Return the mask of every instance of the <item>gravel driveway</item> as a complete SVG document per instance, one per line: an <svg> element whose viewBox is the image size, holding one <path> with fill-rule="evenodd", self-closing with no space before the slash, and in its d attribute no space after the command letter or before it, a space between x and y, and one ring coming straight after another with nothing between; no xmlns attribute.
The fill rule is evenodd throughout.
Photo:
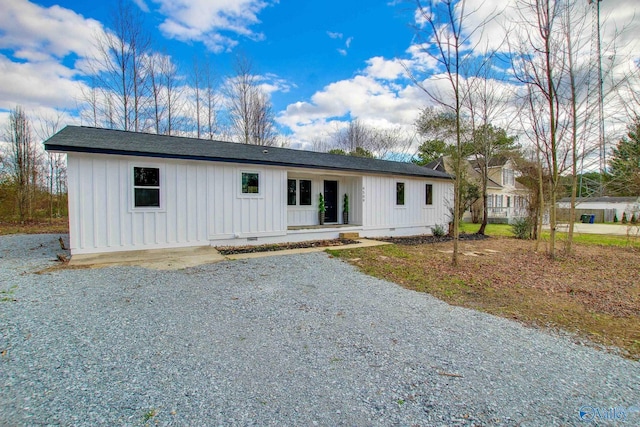
<svg viewBox="0 0 640 427"><path fill-rule="evenodd" d="M224 262L176 271L158 271L126 266L91 270L62 270L36 275L60 252L56 235L0 236L0 304L0 425L147 425L196 426L232 425L349 426L514 425L580 425L579 408L600 422L605 413L593 411L611 408L627 426L640 424L640 413L629 407L640 406L640 364L490 315L448 305L436 299L361 274L352 267L323 253Z"/></svg>

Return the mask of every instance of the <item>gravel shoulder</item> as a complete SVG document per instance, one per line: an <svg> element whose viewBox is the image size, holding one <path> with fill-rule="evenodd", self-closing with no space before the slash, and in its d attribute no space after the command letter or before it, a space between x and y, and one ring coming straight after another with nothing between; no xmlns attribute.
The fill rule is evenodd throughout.
<svg viewBox="0 0 640 427"><path fill-rule="evenodd" d="M230 261L173 271L161 271L132 267L39 271L54 264L59 248L56 235L0 236L0 291L16 300L0 301L0 425L164 425L350 425L444 425L583 425L577 414L583 405L600 408L640 406L640 364L508 320L446 304L438 300L359 273L353 267L324 253L316 253ZM640 424L640 413L629 413L626 424Z"/></svg>

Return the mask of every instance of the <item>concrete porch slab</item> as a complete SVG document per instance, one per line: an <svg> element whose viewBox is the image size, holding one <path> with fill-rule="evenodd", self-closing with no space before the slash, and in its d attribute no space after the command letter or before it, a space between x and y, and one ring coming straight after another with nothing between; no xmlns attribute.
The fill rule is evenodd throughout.
<svg viewBox="0 0 640 427"><path fill-rule="evenodd" d="M176 270L204 264L222 261L226 258L211 246L194 247L130 251L95 254L85 254L73 255L69 263L69 266L93 268L99 268L109 266L121 265L128 266L138 266L151 269L164 270Z"/></svg>

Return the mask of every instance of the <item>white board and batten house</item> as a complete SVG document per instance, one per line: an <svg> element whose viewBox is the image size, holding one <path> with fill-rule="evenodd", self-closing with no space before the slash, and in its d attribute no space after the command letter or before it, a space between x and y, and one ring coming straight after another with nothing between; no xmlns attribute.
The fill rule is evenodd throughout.
<svg viewBox="0 0 640 427"><path fill-rule="evenodd" d="M235 246L337 238L339 233L354 232L363 237L372 237L429 234L434 226L447 224L453 183L449 175L412 164L307 151L84 127L68 126L44 142L47 151L67 153L70 243L72 255L147 249L161 249L194 246ZM318 199L320 194L324 195L326 207L325 225L319 226ZM348 194L349 203L348 224L343 224L343 195Z"/></svg>

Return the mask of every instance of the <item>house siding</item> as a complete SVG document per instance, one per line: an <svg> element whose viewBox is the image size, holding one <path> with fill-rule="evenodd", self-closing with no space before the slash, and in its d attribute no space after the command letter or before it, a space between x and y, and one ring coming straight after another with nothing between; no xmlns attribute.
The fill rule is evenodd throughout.
<svg viewBox="0 0 640 427"><path fill-rule="evenodd" d="M338 180L338 223L342 223L342 198L346 192L350 197L349 229L369 237L429 233L434 225L448 223L448 202L451 198L451 180L381 175L365 175L285 167L100 154L68 153L68 169L70 244L72 254L83 254L190 246L256 244L308 240L337 237L339 230L288 230L288 226L317 225L317 199L325 180ZM137 208L133 207L133 166L160 168L160 208ZM312 179L312 206L287 206L287 179ZM260 194L241 194L241 175L243 171L260 174ZM396 206L396 182L405 182L405 206ZM433 206L425 206L425 186L429 182L433 187Z"/></svg>
<svg viewBox="0 0 640 427"><path fill-rule="evenodd" d="M394 177L376 176L364 176L363 181L362 195L363 203L363 225L372 232L376 231L385 232L395 234L401 234L421 232L430 232L432 227L438 224L443 225L448 223L447 199L450 201L451 183L437 180L419 179L401 176ZM405 182L405 204L401 206L396 205L396 182ZM425 203L425 184L431 184L433 188L433 204L428 207ZM406 233L402 233L399 229L406 229Z"/></svg>
<svg viewBox="0 0 640 427"><path fill-rule="evenodd" d="M242 165L176 161L169 159L161 160L120 156L70 154L68 158L69 213L70 225L70 245L73 254L171 247L209 245L211 240L242 237L286 234L285 202L281 184L286 178L286 171L275 168L255 168ZM132 210L132 183L130 177L133 165L156 166L161 168L161 210ZM260 172L260 196L247 197L240 194L240 174L243 170Z"/></svg>

